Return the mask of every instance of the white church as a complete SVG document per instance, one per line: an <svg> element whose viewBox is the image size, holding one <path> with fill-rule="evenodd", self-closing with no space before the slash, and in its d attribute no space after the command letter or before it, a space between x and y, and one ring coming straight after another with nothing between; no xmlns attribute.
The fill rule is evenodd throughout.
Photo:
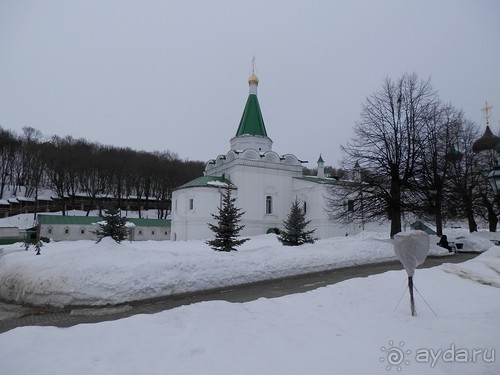
<svg viewBox="0 0 500 375"><path fill-rule="evenodd" d="M236 206L245 212L240 224L245 226L241 232L241 236L252 236L268 233L276 228L281 229L293 202L297 199L303 207L307 220L311 221L307 229L316 229L314 235L319 238L326 238L338 235L355 234L361 230L360 226L353 224L346 227L330 222L324 208L325 202L324 197L327 192L327 187L339 183L336 179L325 176L323 158L319 156L317 176L303 176L303 162L293 154L280 155L272 150L273 141L268 137L257 96L258 78L253 71L249 79L249 95L236 134L230 141L230 148L227 153L207 162L203 176L193 180L177 188L172 194L171 233L171 240L211 239L213 234L206 223L215 223L211 214L217 214L227 183L233 188L231 196L236 198Z"/></svg>

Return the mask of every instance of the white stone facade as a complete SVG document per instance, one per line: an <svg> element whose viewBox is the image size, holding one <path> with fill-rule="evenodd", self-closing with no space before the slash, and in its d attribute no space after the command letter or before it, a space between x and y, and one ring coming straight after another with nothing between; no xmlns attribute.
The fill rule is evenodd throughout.
<svg viewBox="0 0 500 375"><path fill-rule="evenodd" d="M97 223L104 219L100 217L67 216L51 215L38 215L38 229L40 237L58 241L93 240L97 240L98 238L95 232L99 227ZM170 236L171 230L170 225L170 221L166 220L146 219L128 218L128 235L127 240L134 241L159 240L170 240Z"/></svg>

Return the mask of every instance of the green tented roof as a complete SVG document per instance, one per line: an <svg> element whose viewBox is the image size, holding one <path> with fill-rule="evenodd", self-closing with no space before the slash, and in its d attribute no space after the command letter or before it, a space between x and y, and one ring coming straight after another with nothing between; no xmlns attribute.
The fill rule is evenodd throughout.
<svg viewBox="0 0 500 375"><path fill-rule="evenodd" d="M182 185L175 189L189 188L192 187L218 187L217 183L223 183L231 185L231 182L228 180L223 176L202 176L188 182Z"/></svg>
<svg viewBox="0 0 500 375"><path fill-rule="evenodd" d="M74 216L52 215L38 215L38 223L46 225L90 225L94 224L103 220L103 217L93 216ZM132 223L137 226L144 227L171 227L171 219L156 219L134 218L127 218L127 221Z"/></svg>
<svg viewBox="0 0 500 375"><path fill-rule="evenodd" d="M237 131L236 136L248 135L257 136L267 137L267 133L257 97L258 96L254 94L250 94L248 97L242 117Z"/></svg>

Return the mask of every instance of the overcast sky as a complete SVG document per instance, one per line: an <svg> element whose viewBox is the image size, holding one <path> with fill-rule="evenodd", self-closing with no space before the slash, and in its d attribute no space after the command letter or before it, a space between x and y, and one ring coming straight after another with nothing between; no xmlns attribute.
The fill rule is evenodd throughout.
<svg viewBox="0 0 500 375"><path fill-rule="evenodd" d="M273 141L273 150L280 154L291 153L315 166L320 152L327 165L337 166L341 156L339 147L351 137L353 124L359 119L361 105L367 96L380 89L385 77L398 78L402 73L415 72L422 78L430 78L441 99L463 109L467 117L484 125L481 109L486 100L493 106L490 123L495 133L500 125L500 0L365 0L292 1L250 0L245 1L65 0L0 0L0 126L20 134L25 126L35 127L45 135L74 136L103 144L149 151L172 151L184 159L206 161L228 151L230 138L235 135L247 97L252 55L256 56L256 72L260 78L259 99L268 134Z"/></svg>

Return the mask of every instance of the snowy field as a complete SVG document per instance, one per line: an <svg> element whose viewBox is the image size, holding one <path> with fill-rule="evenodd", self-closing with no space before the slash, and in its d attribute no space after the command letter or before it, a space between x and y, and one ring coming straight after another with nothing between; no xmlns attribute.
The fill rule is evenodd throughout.
<svg viewBox="0 0 500 375"><path fill-rule="evenodd" d="M139 315L117 321L82 325L69 328L41 327L22 327L0 334L0 374L7 375L36 373L49 375L66 374L282 374L500 374L500 326L500 247L492 246L487 232L471 234L457 230L447 232L450 239L460 239L465 250L486 251L474 259L461 264L447 264L430 269L417 269L415 276L417 317L412 317L409 308L406 271L393 271L370 277L353 279L305 293L244 303L232 303L221 301L202 302L152 315ZM356 236L332 238L296 248L281 246L274 235L255 236L236 252L226 253L214 252L201 241L173 242L125 242L119 245L106 240L98 244L88 241L50 243L42 248L42 255L36 257L33 250L26 252L19 244L4 246L0 256L0 298L37 304L68 305L86 304L99 305L218 287L344 266L394 259L393 245L386 233L364 233ZM447 255L446 251L436 246L437 237L431 237L431 253Z"/></svg>

